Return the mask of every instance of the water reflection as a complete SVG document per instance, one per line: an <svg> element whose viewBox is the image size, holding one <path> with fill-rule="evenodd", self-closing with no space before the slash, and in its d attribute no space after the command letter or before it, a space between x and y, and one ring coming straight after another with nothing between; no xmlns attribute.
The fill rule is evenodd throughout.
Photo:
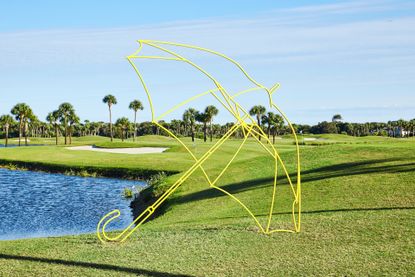
<svg viewBox="0 0 415 277"><path fill-rule="evenodd" d="M99 219L106 213L117 208L121 210L121 216L109 225L110 230L123 229L133 220L130 205L130 201L125 199L121 196L125 187L144 186L144 182L104 178L88 178L28 171L14 171L0 168L0 240L34 237L39 237L86 233L94 232Z"/></svg>

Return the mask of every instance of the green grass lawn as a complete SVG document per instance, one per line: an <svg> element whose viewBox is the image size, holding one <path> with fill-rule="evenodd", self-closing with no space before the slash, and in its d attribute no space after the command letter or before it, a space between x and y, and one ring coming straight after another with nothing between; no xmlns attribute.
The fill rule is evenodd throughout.
<svg viewBox="0 0 415 277"><path fill-rule="evenodd" d="M334 276L397 275L410 276L415 274L415 148L415 139L357 138L338 135L323 138L340 144L329 144L321 146L305 145L301 147L303 195L302 231L296 234L275 233L270 236L259 234L254 222L238 204L218 191L209 188L199 170L188 179L169 200L164 214L144 225L124 243L101 244L94 234L9 241L0 241L0 275L23 275L124 276L128 275L171 276L182 274L201 276L243 276L330 275ZM114 142L113 147L158 146L170 147L169 151L161 154L129 155L69 150L62 146L53 146L0 149L0 161L17 161L77 167L92 166L97 168L146 169L175 172L182 172L193 164L187 152L172 139L151 136L139 138L136 142ZM218 185L240 198L264 223L272 187L272 162L252 138ZM277 202L272 225L276 227L288 227L290 220L290 196L287 181L280 171ZM231 140L206 163L205 168L210 177L215 177L240 144L241 140ZM276 145L291 174L295 174L295 150L291 138L278 139ZM74 145L92 144L102 147L112 147L106 137L74 138ZM199 158L213 143L197 140L195 144L185 137L185 144ZM168 177L168 184L173 183L181 173Z"/></svg>

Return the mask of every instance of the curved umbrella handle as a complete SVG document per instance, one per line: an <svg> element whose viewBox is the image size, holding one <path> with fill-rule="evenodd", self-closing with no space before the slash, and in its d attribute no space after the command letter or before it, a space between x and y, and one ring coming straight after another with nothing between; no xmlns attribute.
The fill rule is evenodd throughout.
<svg viewBox="0 0 415 277"><path fill-rule="evenodd" d="M119 234L115 236L109 236L105 230L108 224L112 221L120 216L121 212L117 209L114 210L108 213L103 217L102 217L97 226L96 232L99 239L102 242L120 241L121 242L125 240L138 228L154 213L155 209L152 205L148 207L142 213Z"/></svg>

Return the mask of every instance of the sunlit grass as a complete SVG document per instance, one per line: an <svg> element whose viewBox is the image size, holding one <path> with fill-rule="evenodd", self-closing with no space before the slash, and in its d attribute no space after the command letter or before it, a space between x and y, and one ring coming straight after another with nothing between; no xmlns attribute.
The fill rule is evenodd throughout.
<svg viewBox="0 0 415 277"><path fill-rule="evenodd" d="M124 276L128 274L154 275L170 273L196 275L250 276L323 275L343 276L390 275L414 275L415 221L415 143L414 139L371 138L356 138L339 135L323 135L325 139L344 143L317 147L301 146L303 194L302 232L298 234L279 233L268 236L259 234L253 221L239 205L218 191L211 189L198 170L170 199L164 214L143 226L126 243L101 245L94 234L88 235L0 242L0 275L24 275L29 273L35 275L99 275ZM193 163L189 154L172 139L151 136L139 138L137 142L114 142L115 147L151 145L170 147L171 151L162 154L130 155L68 150L61 146L0 149L0 160L35 162L59 165L63 164L75 167L88 165L100 168L154 169L161 171L184 171ZM272 173L269 159L264 152L253 140L249 140L244 150L218 184L237 196L248 205L263 223L269 207ZM286 179L280 171L277 202L273 226L289 223L290 196ZM240 140L232 139L205 165L206 172L214 178L239 145ZM276 145L291 174L294 173L295 149L289 137L277 141ZM184 142L198 158L215 143L195 141L185 138ZM89 137L74 140L75 146L80 144L110 146L107 138ZM165 179L167 185L172 184L179 176L174 174Z"/></svg>

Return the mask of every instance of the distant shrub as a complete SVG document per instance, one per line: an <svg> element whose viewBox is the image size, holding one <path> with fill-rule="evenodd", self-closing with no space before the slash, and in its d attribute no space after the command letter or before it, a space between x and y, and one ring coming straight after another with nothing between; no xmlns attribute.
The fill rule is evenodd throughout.
<svg viewBox="0 0 415 277"><path fill-rule="evenodd" d="M388 136L388 132L385 130L380 130L379 133L378 131L376 135L381 136L386 136L384 137Z"/></svg>
<svg viewBox="0 0 415 277"><path fill-rule="evenodd" d="M130 188L124 188L123 193L122 191L122 195L125 199L129 199L133 198L136 199L140 194L143 190L144 188L140 186L133 186Z"/></svg>
<svg viewBox="0 0 415 277"><path fill-rule="evenodd" d="M164 186L168 183L166 182L167 174L164 172L160 172L156 174L151 176L148 180L147 178L147 184L152 188L153 194L154 196L158 196L162 194L164 191Z"/></svg>
<svg viewBox="0 0 415 277"><path fill-rule="evenodd" d="M156 174L151 176L147 181L148 185L151 186L157 186L164 185L166 181L167 175L165 172L160 172Z"/></svg>
<svg viewBox="0 0 415 277"><path fill-rule="evenodd" d="M10 170L19 170L19 167L16 165L10 163L4 167Z"/></svg>
<svg viewBox="0 0 415 277"><path fill-rule="evenodd" d="M299 141L298 144L300 145L317 146L325 146L337 144L343 144L352 143L354 142L340 141L306 141ZM293 142L294 145L297 143Z"/></svg>
<svg viewBox="0 0 415 277"><path fill-rule="evenodd" d="M75 176L76 174L76 172L71 169L67 170L63 173L66 175L71 176Z"/></svg>
<svg viewBox="0 0 415 277"><path fill-rule="evenodd" d="M122 191L122 196L127 199L133 198L134 194L131 188L124 188L123 193Z"/></svg>
<svg viewBox="0 0 415 277"><path fill-rule="evenodd" d="M70 169L65 171L64 174L69 176L73 176L90 177L97 177L97 173L95 172L88 172L88 170L84 169L72 169L72 168Z"/></svg>
<svg viewBox="0 0 415 277"><path fill-rule="evenodd" d="M98 173L94 172L91 173L86 170L80 170L78 174L79 176L84 177L95 177L98 175L96 174Z"/></svg>

